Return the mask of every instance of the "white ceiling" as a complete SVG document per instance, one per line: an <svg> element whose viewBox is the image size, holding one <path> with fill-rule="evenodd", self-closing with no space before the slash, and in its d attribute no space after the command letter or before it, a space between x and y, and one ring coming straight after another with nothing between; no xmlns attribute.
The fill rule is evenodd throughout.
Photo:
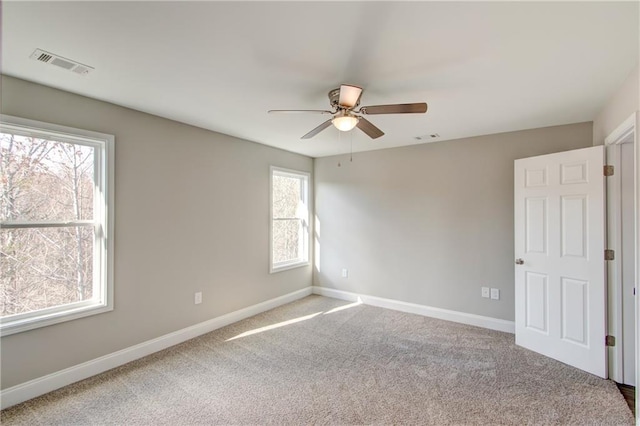
<svg viewBox="0 0 640 426"><path fill-rule="evenodd" d="M316 157L348 152L352 142L354 152L422 143L414 138L438 132L442 140L592 120L638 62L639 2L263 2L2 2L2 73L287 150ZM373 141L358 130L340 134L333 126L308 141L299 138L328 117L320 115L267 115L268 109L329 109L327 92L343 83L363 86L362 105L419 102L429 103L428 114L369 116L369 120L387 134ZM36 47L96 67L91 75L81 76L28 58Z"/></svg>

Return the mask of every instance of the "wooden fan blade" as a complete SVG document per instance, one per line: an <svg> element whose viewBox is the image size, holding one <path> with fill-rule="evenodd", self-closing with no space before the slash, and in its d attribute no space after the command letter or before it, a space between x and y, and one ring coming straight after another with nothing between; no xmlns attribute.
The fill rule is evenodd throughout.
<svg viewBox="0 0 640 426"><path fill-rule="evenodd" d="M360 117L358 122L357 127L370 137L370 138L375 139L384 135L384 132L383 132L369 121L362 117Z"/></svg>
<svg viewBox="0 0 640 426"><path fill-rule="evenodd" d="M367 106L361 107L359 112L365 114L369 115L378 114L390 114L413 113L426 113L428 107L426 103L413 103L409 104L397 104L385 105Z"/></svg>
<svg viewBox="0 0 640 426"><path fill-rule="evenodd" d="M363 89L359 87L350 85L341 85L340 87L339 102L338 100L339 105L344 107L351 108L357 106Z"/></svg>
<svg viewBox="0 0 640 426"><path fill-rule="evenodd" d="M301 139L309 139L313 137L328 127L332 124L332 120L330 119L329 119L309 132L303 136L302 137Z"/></svg>
<svg viewBox="0 0 640 426"><path fill-rule="evenodd" d="M268 113L305 113L326 114L333 114L333 112L332 111L324 110L269 110Z"/></svg>

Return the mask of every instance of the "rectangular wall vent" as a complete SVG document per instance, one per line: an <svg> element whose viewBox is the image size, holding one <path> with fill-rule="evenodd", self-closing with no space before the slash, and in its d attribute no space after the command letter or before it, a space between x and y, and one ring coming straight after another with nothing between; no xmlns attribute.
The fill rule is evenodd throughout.
<svg viewBox="0 0 640 426"><path fill-rule="evenodd" d="M30 58L38 61L57 66L64 69L68 70L80 75L85 75L94 70L93 67L80 63L40 49L36 49L30 56Z"/></svg>

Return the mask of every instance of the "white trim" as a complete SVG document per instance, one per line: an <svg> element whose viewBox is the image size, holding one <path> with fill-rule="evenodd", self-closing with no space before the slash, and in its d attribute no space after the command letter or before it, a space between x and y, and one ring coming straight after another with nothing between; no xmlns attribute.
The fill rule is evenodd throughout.
<svg viewBox="0 0 640 426"><path fill-rule="evenodd" d="M311 232L310 219L311 181L311 174L308 172L284 168L270 165L269 184L269 273L274 273L310 265L310 244ZM304 183L301 193L306 210L306 217L300 218L302 223L302 229L307 231L302 233L302 258L282 262L274 265L273 258L273 181L274 174L299 179Z"/></svg>
<svg viewBox="0 0 640 426"><path fill-rule="evenodd" d="M1 323L2 327L0 331L2 337L26 331L86 317L104 313L113 310L112 304L99 303L90 300L68 305L62 305L46 310L37 311L38 315L27 316L19 319L15 319L11 322Z"/></svg>
<svg viewBox="0 0 640 426"><path fill-rule="evenodd" d="M1 410L103 372L231 324L277 307L314 294L349 301L360 301L365 304L410 313L511 333L515 333L515 323L511 321L454 311L372 296L371 296L315 286L309 287L232 312L121 350L0 391Z"/></svg>
<svg viewBox="0 0 640 426"><path fill-rule="evenodd" d="M630 116L608 135L605 139L604 145L617 144L622 143L625 138L632 132L636 129L636 114L635 112Z"/></svg>
<svg viewBox="0 0 640 426"><path fill-rule="evenodd" d="M636 382L636 389L640 384L640 304L638 300L638 283L640 279L640 145L640 140L638 137L638 129L640 129L640 112L636 111L632 116L634 119L634 149L635 153L634 158L634 177L635 187L634 191L635 201L634 206L635 210L634 215L634 224L636 229L634 246L636 255L635 262L636 295L635 300L635 319L636 337L635 342ZM640 392L636 392L635 407L640 407ZM640 411L636 409L636 424L640 426Z"/></svg>
<svg viewBox="0 0 640 426"><path fill-rule="evenodd" d="M620 207L621 179L618 172L606 179L607 239L606 248L612 249L618 254L617 259L607 262L607 318L608 326L607 334L614 336L619 339L616 345L608 348L608 366L609 378L623 384L623 360L622 341L623 319L622 283L621 279L622 273L622 263L620 257L622 242L621 224L622 220L622 213ZM613 166L615 170L619 171L620 157L621 153L620 144L608 142L606 146L606 164Z"/></svg>
<svg viewBox="0 0 640 426"><path fill-rule="evenodd" d="M94 177L99 193L94 198L95 219L91 221L45 222L30 222L37 227L45 226L85 226L91 223L98 227L99 236L94 237L94 298L87 301L54 307L0 318L0 335L4 336L114 310L113 309L114 264L113 266L115 178L114 174L115 150L115 139L113 135L1 114L0 115L0 130L27 136L43 136L67 143L89 146L94 148ZM21 221L8 224L7 228L26 227L27 222Z"/></svg>
<svg viewBox="0 0 640 426"><path fill-rule="evenodd" d="M305 297L312 294L312 287L307 287L300 290L241 309L159 337L89 361L65 369L0 391L1 409L5 408L36 397L127 363L183 342L244 319Z"/></svg>
<svg viewBox="0 0 640 426"><path fill-rule="evenodd" d="M296 261L295 263L287 264L282 263L282 266L273 267L269 270L271 274L283 271L304 267L311 265L312 264L308 261Z"/></svg>
<svg viewBox="0 0 640 426"><path fill-rule="evenodd" d="M316 286L312 286L313 293L324 296L353 302L358 301L368 305L380 307L444 320L476 326L480 327L515 334L515 322L511 321L462 312L416 304L402 301L371 296Z"/></svg>
<svg viewBox="0 0 640 426"><path fill-rule="evenodd" d="M622 251L620 224L622 219L619 207L621 179L618 172L621 159L621 145L625 143L633 143L634 151L634 162L635 200L634 225L638 231L640 222L638 217L639 187L638 163L640 160L636 133L638 117L638 113L634 112L611 132L605 139L604 143L607 149L607 164L613 165L616 172L607 182L607 210L609 214L607 218L608 233L607 238L608 249L614 249L618 254ZM616 255L617 259L609 263L607 275L608 281L608 305L609 333L615 336L617 341L615 346L609 348L609 378L620 383L624 383L623 330L624 325L623 321L621 269L620 255ZM636 341L636 383L640 383L640 376L638 370L638 335ZM635 246L636 256L639 256L638 236L636 234L634 246ZM636 329L638 329L638 310L636 297ZM637 279L639 258L636 258L635 275ZM616 203L615 207L612 203Z"/></svg>

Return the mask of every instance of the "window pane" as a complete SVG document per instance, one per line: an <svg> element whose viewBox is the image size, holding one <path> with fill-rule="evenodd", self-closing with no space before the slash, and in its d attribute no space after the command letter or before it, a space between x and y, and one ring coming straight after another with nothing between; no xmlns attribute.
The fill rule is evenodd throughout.
<svg viewBox="0 0 640 426"><path fill-rule="evenodd" d="M0 229L0 316L29 312L46 308L91 299L93 294L93 227L81 227L10 229Z"/></svg>
<svg viewBox="0 0 640 426"><path fill-rule="evenodd" d="M302 257L300 251L300 236L301 220L273 220L273 263L276 264L282 262L299 259Z"/></svg>
<svg viewBox="0 0 640 426"><path fill-rule="evenodd" d="M301 200L301 179L292 177L282 176L274 174L273 177L273 187L272 191L273 203L273 218L296 218Z"/></svg>
<svg viewBox="0 0 640 426"><path fill-rule="evenodd" d="M0 133L0 174L2 181L0 188L0 221L22 220L26 221L33 220L39 221L50 220L93 220L94 174L94 148L87 146L36 138Z"/></svg>

